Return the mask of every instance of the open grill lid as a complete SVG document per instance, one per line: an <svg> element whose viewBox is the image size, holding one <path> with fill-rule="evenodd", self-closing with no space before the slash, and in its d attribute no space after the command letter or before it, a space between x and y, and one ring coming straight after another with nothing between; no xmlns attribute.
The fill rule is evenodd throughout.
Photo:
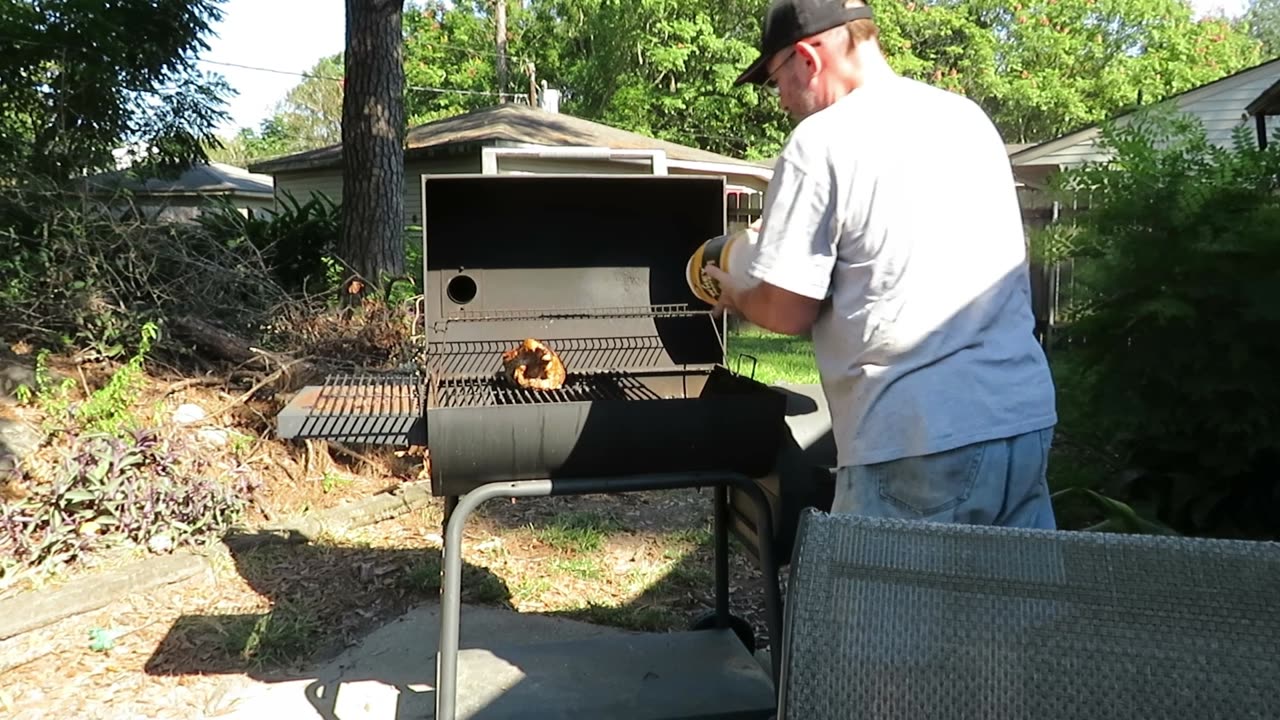
<svg viewBox="0 0 1280 720"><path fill-rule="evenodd" d="M723 177L549 174L526 175L447 175L425 175L422 180L427 367L437 377L490 375L501 368L500 354L530 336L546 343L560 355L571 373L724 363L723 324L710 318L710 308L691 293L685 279L686 262L702 241L725 232L725 186Z"/></svg>

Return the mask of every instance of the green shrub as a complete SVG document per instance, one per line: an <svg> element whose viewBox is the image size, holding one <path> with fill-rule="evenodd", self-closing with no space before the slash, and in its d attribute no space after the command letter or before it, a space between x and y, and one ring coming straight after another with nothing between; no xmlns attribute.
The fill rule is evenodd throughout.
<svg viewBox="0 0 1280 720"><path fill-rule="evenodd" d="M146 381L144 362L159 331L153 323L145 323L141 329L138 350L128 362L114 372L106 384L91 393L81 403L73 402L73 392L76 388L75 381L67 377L56 383L50 375L47 360L49 352L42 349L37 355L35 369L36 387L19 386L17 394L20 402L37 406L43 411L45 430L50 433L75 432L118 434L136 429L138 420L133 407Z"/></svg>
<svg viewBox="0 0 1280 720"><path fill-rule="evenodd" d="M1090 418L1126 462L1126 472L1106 488L1112 496L1129 502L1182 533L1274 538L1280 531L1280 383L1274 382L1280 349L1280 142L1261 150L1249 130L1240 127L1230 148L1211 145L1197 120L1152 110L1126 126L1104 128L1100 145L1114 160L1066 172L1059 188L1066 198L1087 207L1075 220L1040 237L1049 258L1076 258L1076 301L1070 309L1073 360L1085 368L1081 389Z"/></svg>
<svg viewBox="0 0 1280 720"><path fill-rule="evenodd" d="M341 208L324 194L314 192L304 204L287 191L281 194L277 211L243 214L227 200L220 199L198 218L199 224L213 237L233 248L246 243L262 254L266 266L270 268L276 282L290 293L321 293L331 288L341 278L333 273L334 254L341 230Z"/></svg>

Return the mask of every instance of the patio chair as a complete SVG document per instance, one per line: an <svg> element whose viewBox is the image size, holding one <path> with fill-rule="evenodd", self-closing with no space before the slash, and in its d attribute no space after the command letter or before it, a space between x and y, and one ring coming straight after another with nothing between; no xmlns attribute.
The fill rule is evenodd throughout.
<svg viewBox="0 0 1280 720"><path fill-rule="evenodd" d="M785 607L778 716L782 720L864 719L1017 720L1136 718L1241 720L1280 717L1280 543L1272 543L932 524L838 516L807 510L800 520Z"/></svg>

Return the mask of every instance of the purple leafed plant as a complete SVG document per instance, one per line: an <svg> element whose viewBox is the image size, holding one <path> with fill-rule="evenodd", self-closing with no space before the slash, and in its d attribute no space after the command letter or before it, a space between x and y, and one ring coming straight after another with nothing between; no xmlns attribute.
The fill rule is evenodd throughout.
<svg viewBox="0 0 1280 720"><path fill-rule="evenodd" d="M100 435L78 437L52 483L21 499L0 501L0 561L6 565L73 561L85 552L104 545L131 542L143 544L162 534L175 546L218 536L239 519L247 500L259 485L259 479L242 467L230 472L213 466L199 447L188 448L183 439L162 437L153 430L140 430L122 438Z"/></svg>

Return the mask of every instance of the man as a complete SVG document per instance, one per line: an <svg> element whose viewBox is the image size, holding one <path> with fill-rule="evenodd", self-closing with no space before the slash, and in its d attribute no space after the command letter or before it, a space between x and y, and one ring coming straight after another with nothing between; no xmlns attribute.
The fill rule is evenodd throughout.
<svg viewBox="0 0 1280 720"><path fill-rule="evenodd" d="M732 312L769 331L811 336L837 442L839 470L832 511L933 521L1055 528L1045 477L1056 412L1053 385L1044 354L1034 338L1024 235L1010 164L1000 136L984 112L968 99L895 74L881 53L871 9L858 0L773 0L765 18L759 58L737 80L776 87L782 106L798 121L778 160L766 197L756 256L747 274L755 282L740 287L716 267L709 271L724 289L717 311Z"/></svg>

